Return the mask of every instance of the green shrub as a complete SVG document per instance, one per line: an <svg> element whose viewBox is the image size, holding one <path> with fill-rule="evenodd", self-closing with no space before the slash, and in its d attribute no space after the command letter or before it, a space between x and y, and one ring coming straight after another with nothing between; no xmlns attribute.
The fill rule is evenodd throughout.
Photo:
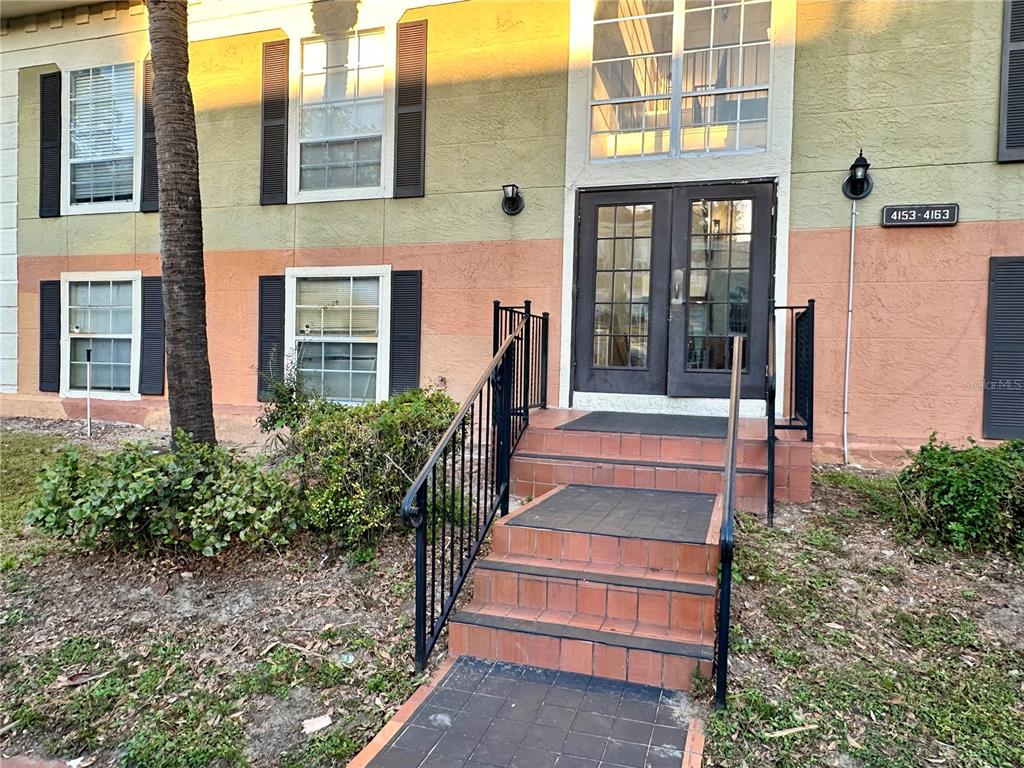
<svg viewBox="0 0 1024 768"><path fill-rule="evenodd" d="M74 447L66 447L42 476L39 499L28 515L28 523L52 535L69 538L88 548L100 545L143 549L186 546L209 557L236 540L253 545L286 543L297 527L298 493L280 470L268 470L258 461L246 459L225 448L193 442L185 433L178 431L174 453L154 453L142 444L127 444L120 450L94 458L84 456Z"/></svg>
<svg viewBox="0 0 1024 768"><path fill-rule="evenodd" d="M305 426L314 415L327 412L336 412L346 407L325 399L309 391L293 371L284 378L271 381L269 387L269 397L257 419L257 426L263 433L271 433L281 429L288 429L293 433ZM281 442L289 443L285 437Z"/></svg>
<svg viewBox="0 0 1024 768"><path fill-rule="evenodd" d="M1009 441L991 448L973 444L965 449L957 449L944 442L938 442L934 433L897 478L904 516L911 533L922 536L935 542L949 544L958 549L1016 548L1024 545L1024 441Z"/></svg>
<svg viewBox="0 0 1024 768"><path fill-rule="evenodd" d="M300 426L293 434L293 449L302 455L302 473L308 505L308 520L313 527L331 532L349 546L358 546L373 541L398 523L398 509L403 496L457 412L457 404L440 389L409 391L382 402L348 407L325 405L316 402L297 420Z"/></svg>

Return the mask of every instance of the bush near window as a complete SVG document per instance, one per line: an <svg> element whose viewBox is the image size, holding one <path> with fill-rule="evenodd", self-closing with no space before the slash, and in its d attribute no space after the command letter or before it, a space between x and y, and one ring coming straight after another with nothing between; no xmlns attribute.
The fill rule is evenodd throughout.
<svg viewBox="0 0 1024 768"><path fill-rule="evenodd" d="M1024 549L1024 441L1012 440L993 447L985 447L972 443L967 449L958 449L938 440L933 433L929 440L912 458L912 462L898 476L896 486L898 490L901 510L910 532L935 542L948 544L959 550L998 548Z"/></svg>
<svg viewBox="0 0 1024 768"><path fill-rule="evenodd" d="M328 532L350 547L371 543L389 530L400 524L399 507L404 494L442 436L459 407L443 390L433 388L406 392L385 401L355 406L344 406L308 398L305 406L296 408L293 403L277 413L286 413L294 426L290 439L290 449L302 456L301 472L307 504L307 519L311 527Z"/></svg>
<svg viewBox="0 0 1024 768"><path fill-rule="evenodd" d="M174 453L155 453L142 444L129 443L117 451L94 458L69 445L42 475L40 497L28 515L28 523L52 535L68 538L87 548L103 545L147 550L161 547L186 548L210 556L237 541L257 546L286 543L298 527L299 494L283 472L266 468L261 461L247 459L226 448L192 442L184 432L178 431Z"/></svg>

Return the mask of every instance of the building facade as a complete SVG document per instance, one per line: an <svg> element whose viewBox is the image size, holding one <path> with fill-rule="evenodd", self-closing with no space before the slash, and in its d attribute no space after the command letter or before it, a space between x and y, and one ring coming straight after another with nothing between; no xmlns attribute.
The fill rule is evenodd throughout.
<svg viewBox="0 0 1024 768"><path fill-rule="evenodd" d="M953 441L1024 434L1024 2L776 0L424 1L201 0L190 4L191 80L197 113L214 401L220 433L247 435L269 378L293 368L315 390L348 403L378 399L407 387L443 381L456 398L469 391L491 354L493 299L551 313L548 402L575 409L724 414L730 337L745 336L744 413L764 415L766 370L775 369L783 412L796 364L789 308L814 300L814 445L819 456L891 463L934 431ZM0 258L0 405L4 414L80 418L87 372L97 417L164 425L167 419L162 353L158 212L148 91L146 9L136 1L90 5L12 1L4 5L2 48L2 254ZM841 188L860 149L870 161L871 194L853 205ZM906 209L882 227L885 206L955 202L956 220L900 219L954 209ZM514 217L502 212L502 186L518 184L526 207Z"/></svg>

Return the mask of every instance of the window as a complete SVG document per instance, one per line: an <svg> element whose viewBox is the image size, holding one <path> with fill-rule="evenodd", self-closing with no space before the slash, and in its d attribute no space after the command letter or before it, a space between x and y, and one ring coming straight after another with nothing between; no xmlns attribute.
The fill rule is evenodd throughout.
<svg viewBox="0 0 1024 768"><path fill-rule="evenodd" d="M72 71L69 80L69 189L71 204L131 202L134 197L136 118L135 64L129 63Z"/></svg>
<svg viewBox="0 0 1024 768"><path fill-rule="evenodd" d="M731 366L730 338L739 335L746 337L743 353L746 370L749 347L750 260L753 200L699 200L691 203L690 222L689 284L687 322L687 368L691 370L729 370Z"/></svg>
<svg viewBox="0 0 1024 768"><path fill-rule="evenodd" d="M347 403L371 402L387 396L390 276L385 268L318 270L295 269L288 272L289 283L287 287L289 310L287 333L294 367L299 379L310 391L329 399Z"/></svg>
<svg viewBox="0 0 1024 768"><path fill-rule="evenodd" d="M96 396L131 396L137 394L141 313L140 279L138 273L96 273L92 274L66 274L62 276L62 295L64 342L62 346L62 392L80 394L88 389Z"/></svg>
<svg viewBox="0 0 1024 768"><path fill-rule="evenodd" d="M594 345L593 367L608 367L647 368L648 352L652 222L653 206L649 204L598 206L595 290Z"/></svg>
<svg viewBox="0 0 1024 768"><path fill-rule="evenodd" d="M598 0L595 7L593 37L591 111L591 160L629 157L666 156L712 152L765 150L767 138L771 0Z"/></svg>
<svg viewBox="0 0 1024 768"><path fill-rule="evenodd" d="M301 47L301 88L299 112L299 192L382 187L382 157L385 117L384 89L385 36L382 30L304 41Z"/></svg>

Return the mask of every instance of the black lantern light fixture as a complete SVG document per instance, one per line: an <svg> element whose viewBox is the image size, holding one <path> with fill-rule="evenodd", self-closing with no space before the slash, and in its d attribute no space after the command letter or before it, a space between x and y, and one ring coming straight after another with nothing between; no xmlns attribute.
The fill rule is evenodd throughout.
<svg viewBox="0 0 1024 768"><path fill-rule="evenodd" d="M862 149L850 167L850 173L843 183L842 192L849 200L860 200L866 198L871 192L873 188L873 181L868 172L870 164L864 156Z"/></svg>
<svg viewBox="0 0 1024 768"><path fill-rule="evenodd" d="M503 195L502 204L502 209L504 213L510 216L515 216L522 212L525 207L525 201L519 188L516 184L502 184Z"/></svg>

